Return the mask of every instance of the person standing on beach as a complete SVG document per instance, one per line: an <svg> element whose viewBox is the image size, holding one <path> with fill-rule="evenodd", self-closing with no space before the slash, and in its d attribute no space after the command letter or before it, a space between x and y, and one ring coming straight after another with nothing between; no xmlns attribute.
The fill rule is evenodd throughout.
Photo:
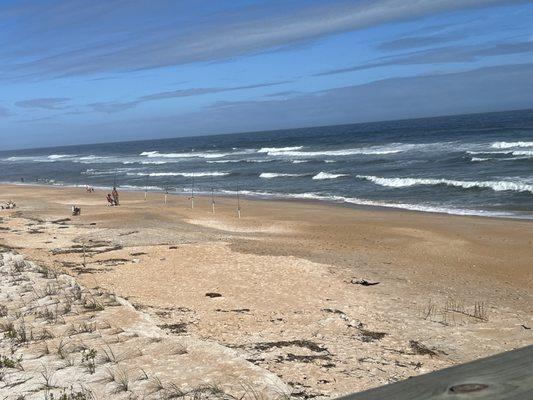
<svg viewBox="0 0 533 400"><path fill-rule="evenodd" d="M118 206L119 204L119 195L117 190L116 187L113 187L112 195L115 206Z"/></svg>

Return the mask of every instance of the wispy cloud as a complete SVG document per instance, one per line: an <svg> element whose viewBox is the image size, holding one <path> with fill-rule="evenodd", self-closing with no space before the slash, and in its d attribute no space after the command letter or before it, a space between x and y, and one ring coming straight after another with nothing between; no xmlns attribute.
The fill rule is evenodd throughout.
<svg viewBox="0 0 533 400"><path fill-rule="evenodd" d="M87 105L96 111L108 113L113 113L123 111L134 107L142 103L152 101L168 99L189 97L201 95L244 90L274 86L290 83L293 81L285 80L287 81L279 81L229 87L217 87L195 88L180 89L176 90L155 93L139 97L135 100L122 102L106 102L92 103Z"/></svg>
<svg viewBox="0 0 533 400"><path fill-rule="evenodd" d="M404 21L456 10L524 3L526 0L420 0L413 2L398 0L351 1L345 0L326 2L314 0L299 3L276 0L245 7L235 7L230 11L199 14L195 19L183 17L179 10L186 3L168 2L148 3L140 0L127 2L128 7L118 7L123 1L98 2L83 0L77 2L57 1L44 5L40 1L31 6L18 5L16 10L9 6L0 7L0 15L18 15L17 24L0 45L10 50L0 50L3 61L0 65L0 74L7 79L32 78L36 79L88 74L109 73L172 66L196 62L214 61L266 51L317 39L329 35L366 28L390 22ZM16 41L18 47L14 51L8 44Z"/></svg>
<svg viewBox="0 0 533 400"><path fill-rule="evenodd" d="M292 91L284 91L272 93L265 95L268 97L285 97L295 95L300 93L300 92L290 90Z"/></svg>
<svg viewBox="0 0 533 400"><path fill-rule="evenodd" d="M71 99L69 98L34 98L36 99L31 99L17 102L14 104L18 107L24 108L37 109L56 110L64 108L65 103Z"/></svg>
<svg viewBox="0 0 533 400"><path fill-rule="evenodd" d="M411 49L416 48L425 47L442 44L461 39L463 37L459 34L456 33L452 34L431 35L425 36L415 36L405 37L381 43L381 44L377 46L379 50L388 51L394 51Z"/></svg>
<svg viewBox="0 0 533 400"><path fill-rule="evenodd" d="M507 43L454 46L441 47L432 49L413 52L397 56L387 57L380 58L374 62L326 71L316 74L318 76L328 75L351 72L387 66L437 64L469 62L473 62L483 58L488 57L517 54L533 53L533 42L509 42Z"/></svg>

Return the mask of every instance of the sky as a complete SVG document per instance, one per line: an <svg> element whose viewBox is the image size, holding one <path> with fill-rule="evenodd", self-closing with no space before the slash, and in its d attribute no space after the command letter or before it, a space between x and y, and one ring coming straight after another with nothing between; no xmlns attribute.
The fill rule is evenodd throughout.
<svg viewBox="0 0 533 400"><path fill-rule="evenodd" d="M533 1L509 0L224 0L0 0L0 150L62 145L256 131L518 109L533 108Z"/></svg>

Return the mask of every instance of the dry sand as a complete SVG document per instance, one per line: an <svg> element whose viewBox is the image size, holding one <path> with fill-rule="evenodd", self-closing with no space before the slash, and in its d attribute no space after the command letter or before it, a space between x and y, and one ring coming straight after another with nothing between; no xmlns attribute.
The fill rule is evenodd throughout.
<svg viewBox="0 0 533 400"><path fill-rule="evenodd" d="M149 193L147 203L142 193L121 192L121 207L106 207L103 192L87 193L82 189L21 186L1 186L0 202L13 199L18 209L0 211L0 243L13 248L37 264L70 275L88 291L101 290L122 297L170 339L195 341L218 375L214 379L227 393L239 395L235 373L221 374L228 362L269 399L290 391L293 397L331 397L358 391L533 343L533 268L533 221L454 216L390 210L345 207L307 202L242 200L242 219L236 219L235 199L217 198L216 214L211 213L211 199L197 197L193 211L186 197L170 196L166 206L161 193ZM180 386L199 387L204 374L199 361L189 358L175 362L186 366L187 375L177 368L173 383ZM81 217L69 216L72 202L83 208ZM123 360L119 367L129 369L136 362ZM380 284L368 286L355 283L362 279ZM144 386L140 385L131 389L138 394ZM109 384L96 390L110 391ZM149 373L158 374L156 366Z"/></svg>

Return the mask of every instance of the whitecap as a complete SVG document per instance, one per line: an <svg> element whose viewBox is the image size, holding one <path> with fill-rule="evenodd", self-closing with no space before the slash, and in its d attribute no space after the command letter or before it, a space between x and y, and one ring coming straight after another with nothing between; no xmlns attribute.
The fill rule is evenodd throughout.
<svg viewBox="0 0 533 400"><path fill-rule="evenodd" d="M373 176L357 175L358 178L367 180L379 185L387 187L401 188L406 187L422 185L444 185L469 189L474 188L484 188L491 189L495 191L507 191L528 192L533 193L533 185L522 182L508 181L465 181L444 179L422 178L389 178Z"/></svg>
<svg viewBox="0 0 533 400"><path fill-rule="evenodd" d="M314 176L313 177L312 179L315 180L336 179L337 178L349 176L346 174L335 174L324 172L320 172Z"/></svg>
<svg viewBox="0 0 533 400"><path fill-rule="evenodd" d="M220 176L226 176L231 174L228 172L220 172L217 171L213 172L164 172L142 173L136 173L132 175L141 176L160 177L171 176L194 177Z"/></svg>
<svg viewBox="0 0 533 400"><path fill-rule="evenodd" d="M501 142L496 142L492 143L491 147L494 148L505 149L512 148L533 147L533 141L521 141L511 142L499 141Z"/></svg>
<svg viewBox="0 0 533 400"><path fill-rule="evenodd" d="M295 151L300 150L304 147L302 146L294 146L290 147L265 147L258 150L256 151L259 153L281 152Z"/></svg>
<svg viewBox="0 0 533 400"><path fill-rule="evenodd" d="M281 173L261 173L259 176L260 178L269 179L280 177L298 177L305 176L305 174L282 173Z"/></svg>

